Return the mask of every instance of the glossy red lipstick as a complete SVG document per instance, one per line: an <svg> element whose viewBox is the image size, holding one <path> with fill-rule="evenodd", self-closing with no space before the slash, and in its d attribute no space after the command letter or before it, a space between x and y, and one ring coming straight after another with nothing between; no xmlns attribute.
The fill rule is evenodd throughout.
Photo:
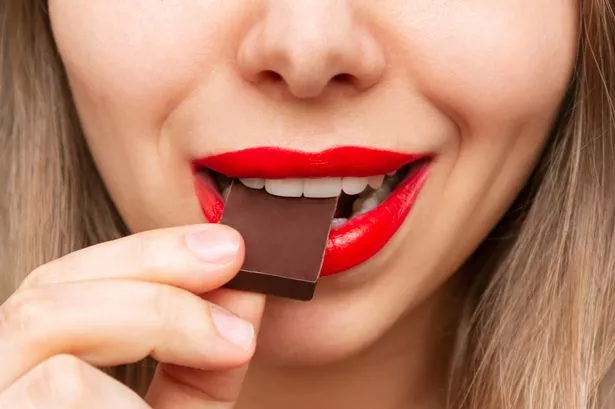
<svg viewBox="0 0 615 409"><path fill-rule="evenodd" d="M331 231L329 235L321 276L326 276L336 274L345 271L366 261L378 253L394 235L401 226L408 215L427 177L428 165L423 165L409 174L406 178L391 194L385 201L372 210L364 214L353 217L344 225Z"/></svg>
<svg viewBox="0 0 615 409"><path fill-rule="evenodd" d="M274 148L262 147L230 152L204 158L194 161L195 166L210 169L230 177L246 178L255 177L269 179L296 177L300 178L337 176L341 177L350 176L361 177L384 174L394 171L426 155L410 155L397 152L370 149L359 147L341 147L313 153Z"/></svg>
<svg viewBox="0 0 615 409"><path fill-rule="evenodd" d="M343 226L332 229L329 236L321 276L327 276L343 272L364 262L376 255L394 235L407 217L427 177L429 161L424 160L429 156L355 147L342 147L314 153L264 147L242 150L198 159L193 162L195 170L202 169L212 170L231 178L256 178L273 179L282 178L353 177L364 177L385 174L396 171L410 164L420 164L411 168L407 176L386 199L371 211L353 217ZM204 215L211 222L219 222L222 213L223 200L212 179L205 173L195 172L196 190Z"/></svg>

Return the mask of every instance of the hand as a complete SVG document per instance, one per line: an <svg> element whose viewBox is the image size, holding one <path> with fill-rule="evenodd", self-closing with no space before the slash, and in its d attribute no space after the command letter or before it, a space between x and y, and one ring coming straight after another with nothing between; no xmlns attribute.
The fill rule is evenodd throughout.
<svg viewBox="0 0 615 409"><path fill-rule="evenodd" d="M118 409L231 408L239 393L247 363L253 354L255 335L264 307L264 296L217 289L235 275L244 259L243 242L237 233L225 226L210 224L153 231L134 235L81 250L42 266L30 274L23 284L0 308L0 408L23 409ZM150 355L161 362L145 400L96 368L137 362ZM198 294L207 294L207 301Z"/></svg>

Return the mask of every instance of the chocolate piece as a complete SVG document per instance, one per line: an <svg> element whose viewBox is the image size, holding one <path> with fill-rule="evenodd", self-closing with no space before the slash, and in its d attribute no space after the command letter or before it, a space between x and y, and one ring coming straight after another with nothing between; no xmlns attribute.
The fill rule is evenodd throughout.
<svg viewBox="0 0 615 409"><path fill-rule="evenodd" d="M337 198L318 199L312 198L289 198L270 195L264 190L249 189L236 180L228 193L221 222L234 228L241 233L245 241L246 255L241 271L225 287L308 301L312 299L321 268L331 223L336 209Z"/></svg>

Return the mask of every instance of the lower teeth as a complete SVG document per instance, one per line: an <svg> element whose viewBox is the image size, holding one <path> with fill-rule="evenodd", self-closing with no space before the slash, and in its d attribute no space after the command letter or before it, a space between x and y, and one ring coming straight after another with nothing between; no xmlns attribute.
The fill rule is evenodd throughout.
<svg viewBox="0 0 615 409"><path fill-rule="evenodd" d="M335 229L340 227L344 225L348 222L348 219L346 218L335 218L332 220L331 227L333 229Z"/></svg>
<svg viewBox="0 0 615 409"><path fill-rule="evenodd" d="M408 174L409 168L402 169L386 177L381 187L375 190L369 189L362 193L354 202L352 206L352 215L347 219L336 219L332 224L333 227L345 224L350 219L356 216L364 214L374 209L386 200L392 192Z"/></svg>
<svg viewBox="0 0 615 409"><path fill-rule="evenodd" d="M372 210L382 203L391 194L392 188L389 183L385 181L383 185L378 189L374 191L370 191L356 199L352 207L353 212L351 217L363 214Z"/></svg>
<svg viewBox="0 0 615 409"><path fill-rule="evenodd" d="M393 189L390 185L390 182L385 181L379 189L375 190L369 190L360 195L354 202L352 206L352 212L351 216L347 218L343 217L335 218L332 220L331 227L333 229L339 228L347 223L351 219L356 216L364 214L374 209L388 198Z"/></svg>

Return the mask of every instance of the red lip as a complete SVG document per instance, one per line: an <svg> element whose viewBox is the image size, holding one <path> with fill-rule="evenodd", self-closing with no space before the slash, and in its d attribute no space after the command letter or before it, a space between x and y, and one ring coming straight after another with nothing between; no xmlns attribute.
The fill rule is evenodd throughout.
<svg viewBox="0 0 615 409"><path fill-rule="evenodd" d="M288 150L272 147L262 147L230 152L195 160L194 165L198 167L205 167L230 177L247 178L253 177L275 179L275 178L302 177L350 176L361 177L384 174L394 171L426 155L412 155L396 152L356 147L341 147L315 153Z"/></svg>
<svg viewBox="0 0 615 409"><path fill-rule="evenodd" d="M269 178L347 176L362 177L389 173L428 156L424 154L410 154L357 147L339 147L316 153L309 153L264 147L226 153L195 160L193 167L210 169L230 177L250 177ZM321 276L327 276L343 272L364 262L376 255L394 235L408 215L427 177L429 162L425 162L411 172L397 187L384 202L374 209L362 215L353 217L346 225L330 230ZM200 172L195 172L195 188L204 214L208 221L215 223L220 220L223 208L223 199L216 189L212 180Z"/></svg>
<svg viewBox="0 0 615 409"><path fill-rule="evenodd" d="M427 177L428 165L424 165L409 174L406 178L391 194L386 200L373 210L362 215L355 216L346 224L336 229L331 230L328 240L321 275L326 276L343 272L366 261L378 253L394 235L401 226L410 212Z"/></svg>

